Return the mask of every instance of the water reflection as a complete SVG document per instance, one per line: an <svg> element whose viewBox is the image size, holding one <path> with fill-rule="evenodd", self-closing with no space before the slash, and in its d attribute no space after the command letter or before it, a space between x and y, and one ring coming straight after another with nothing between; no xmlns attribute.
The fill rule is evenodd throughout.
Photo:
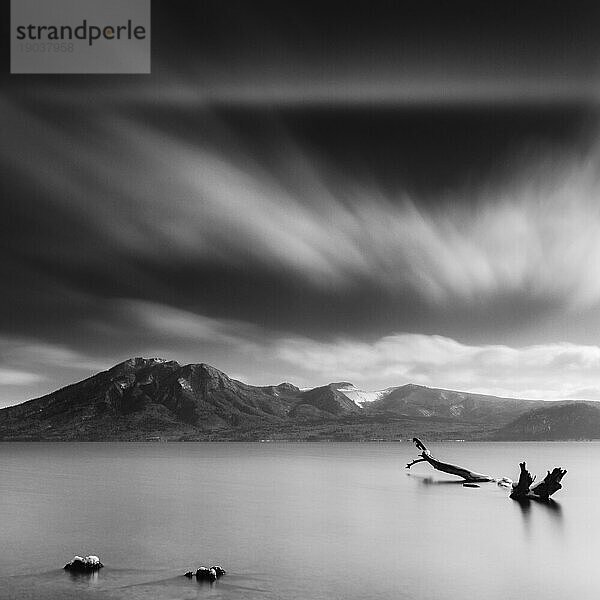
<svg viewBox="0 0 600 600"><path fill-rule="evenodd" d="M562 522L562 508L560 504L554 500L550 499L547 503L539 503L545 506L549 513L557 522Z"/></svg>
<svg viewBox="0 0 600 600"><path fill-rule="evenodd" d="M68 570L70 571L66 571L72 580L77 583L81 585L86 583L89 587L93 587L97 585L99 581L99 571L85 572L79 572Z"/></svg>
<svg viewBox="0 0 600 600"><path fill-rule="evenodd" d="M523 514L529 513L532 503L542 508L539 510L545 510L552 518L558 522L562 522L562 508L559 503L551 499L546 502L532 499L521 499L519 500L513 499L513 502L517 503L521 509Z"/></svg>
<svg viewBox="0 0 600 600"><path fill-rule="evenodd" d="M531 499L509 499L507 485L496 482L498 491L506 495L506 501L517 506L522 518L522 533L525 539L529 541L536 536L541 535L544 529L544 535L557 535L562 536L564 528L562 506L557 502L551 499L547 502ZM419 486L429 487L434 486L464 486L464 480L439 479L433 476L425 476L407 473L407 475L418 482ZM487 487L484 483L478 487Z"/></svg>
<svg viewBox="0 0 600 600"><path fill-rule="evenodd" d="M431 485L463 485L464 481L462 480L450 480L436 479L429 476L425 477L408 473L407 472L407 476L408 476L417 480L422 485L430 486Z"/></svg>
<svg viewBox="0 0 600 600"><path fill-rule="evenodd" d="M513 502L520 508L521 514L523 518L523 528L524 534L526 538L530 538L531 534L531 501L527 499L514 499Z"/></svg>
<svg viewBox="0 0 600 600"><path fill-rule="evenodd" d="M513 499L513 501L519 508L523 519L524 533L526 538L530 538L532 533L532 506L535 513L543 513L549 517L549 522L552 527L548 529L548 522L544 526L547 530L558 532L562 535L564 525L563 520L563 514L561 505L557 502L551 499L547 502L539 501L531 499L521 499L519 500Z"/></svg>

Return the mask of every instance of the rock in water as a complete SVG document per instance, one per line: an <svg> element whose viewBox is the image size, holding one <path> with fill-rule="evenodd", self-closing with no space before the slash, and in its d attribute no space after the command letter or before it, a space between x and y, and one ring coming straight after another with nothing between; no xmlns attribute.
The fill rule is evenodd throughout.
<svg viewBox="0 0 600 600"><path fill-rule="evenodd" d="M196 576L197 580L206 581L215 581L217 578L216 570L202 566L196 570Z"/></svg>
<svg viewBox="0 0 600 600"><path fill-rule="evenodd" d="M90 555L85 557L78 556L76 555L71 561L64 566L64 569L77 572L92 572L98 570L104 566L100 561L98 557L94 555Z"/></svg>
<svg viewBox="0 0 600 600"><path fill-rule="evenodd" d="M200 566L196 571L189 571L185 573L185 577L191 578L195 576L198 581L208 581L213 582L227 573L220 565L216 565L209 568L204 566Z"/></svg>
<svg viewBox="0 0 600 600"><path fill-rule="evenodd" d="M221 566L217 565L210 567L216 572L217 578L218 578L226 574L226 571Z"/></svg>

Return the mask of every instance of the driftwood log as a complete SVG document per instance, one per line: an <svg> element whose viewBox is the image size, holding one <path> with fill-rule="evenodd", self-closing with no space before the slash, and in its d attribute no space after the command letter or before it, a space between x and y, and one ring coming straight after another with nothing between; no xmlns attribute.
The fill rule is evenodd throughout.
<svg viewBox="0 0 600 600"><path fill-rule="evenodd" d="M421 450L420 457L407 464L405 468L410 469L412 465L421 462L427 462L436 470L461 477L468 483L483 482L490 482L495 480L492 477L466 469L466 468L442 462L434 458L422 441L415 437L413 441L418 449Z"/></svg>
<svg viewBox="0 0 600 600"><path fill-rule="evenodd" d="M562 488L561 482L567 471L559 467L555 467L552 471L548 471L543 481L532 487L536 477L530 474L526 467L526 462L521 462L520 467L520 475L517 483L513 483L510 498L517 500L534 500L544 502L548 502L553 494ZM413 441L417 448L421 451L419 457L406 465L407 470L417 463L427 462L436 470L460 477L466 481L466 485L482 482L490 482L495 481L503 485L510 483L509 479L503 478L499 479L475 472L463 467L442 462L433 457L430 451L421 440L415 437Z"/></svg>
<svg viewBox="0 0 600 600"><path fill-rule="evenodd" d="M529 499L547 502L550 500L550 496L562 488L561 482L567 471L559 467L554 468L552 471L548 471L543 481L532 487L531 487L536 478L530 474L526 466L526 462L520 463L520 474L518 482L513 484L512 490L510 497L516 500L524 500Z"/></svg>

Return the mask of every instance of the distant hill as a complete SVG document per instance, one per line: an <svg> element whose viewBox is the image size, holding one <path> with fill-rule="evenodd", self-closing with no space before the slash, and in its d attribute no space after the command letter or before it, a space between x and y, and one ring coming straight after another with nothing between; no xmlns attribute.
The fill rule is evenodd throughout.
<svg viewBox="0 0 600 600"><path fill-rule="evenodd" d="M397 415L421 417L439 417L475 423L489 423L498 424L508 422L517 416L540 405L540 401L511 399L478 394L473 394L433 388L412 384L389 389L378 399L362 406L372 412L385 412Z"/></svg>
<svg viewBox="0 0 600 600"><path fill-rule="evenodd" d="M304 392L298 396L298 400L290 412L290 417L326 418L328 417L353 414L358 415L364 410L344 394L340 389L352 385L345 383L333 383L328 385L312 389Z"/></svg>
<svg viewBox="0 0 600 600"><path fill-rule="evenodd" d="M350 382L338 382L303 391L288 382L272 386L252 386L231 378L217 369L204 363L184 365L159 358L132 358L89 378L37 399L0 410L0 440L251 440L274 439L305 440L323 439L333 440L405 439L417 435L432 439L576 439L583 437L600 437L600 412L594 403L560 404L502 398L426 387L411 384L375 392L358 391Z"/></svg>
<svg viewBox="0 0 600 600"><path fill-rule="evenodd" d="M600 439L600 405L592 402L571 402L547 406L529 411L509 424L499 430L493 437L499 440L573 440Z"/></svg>

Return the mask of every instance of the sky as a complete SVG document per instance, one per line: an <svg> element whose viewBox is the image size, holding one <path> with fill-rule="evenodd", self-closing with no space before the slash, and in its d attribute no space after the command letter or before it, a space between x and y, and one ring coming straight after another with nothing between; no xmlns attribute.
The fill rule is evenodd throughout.
<svg viewBox="0 0 600 600"><path fill-rule="evenodd" d="M206 362L247 383L262 385L287 381L305 387L346 380L367 391L411 383L513 397L600 399L600 146L598 104L600 97L600 6L591 2L365 2L204 2L153 2L152 75L8 75L8 54L0 81L0 248L0 407L37 397L134 356L158 356L184 363Z"/></svg>

